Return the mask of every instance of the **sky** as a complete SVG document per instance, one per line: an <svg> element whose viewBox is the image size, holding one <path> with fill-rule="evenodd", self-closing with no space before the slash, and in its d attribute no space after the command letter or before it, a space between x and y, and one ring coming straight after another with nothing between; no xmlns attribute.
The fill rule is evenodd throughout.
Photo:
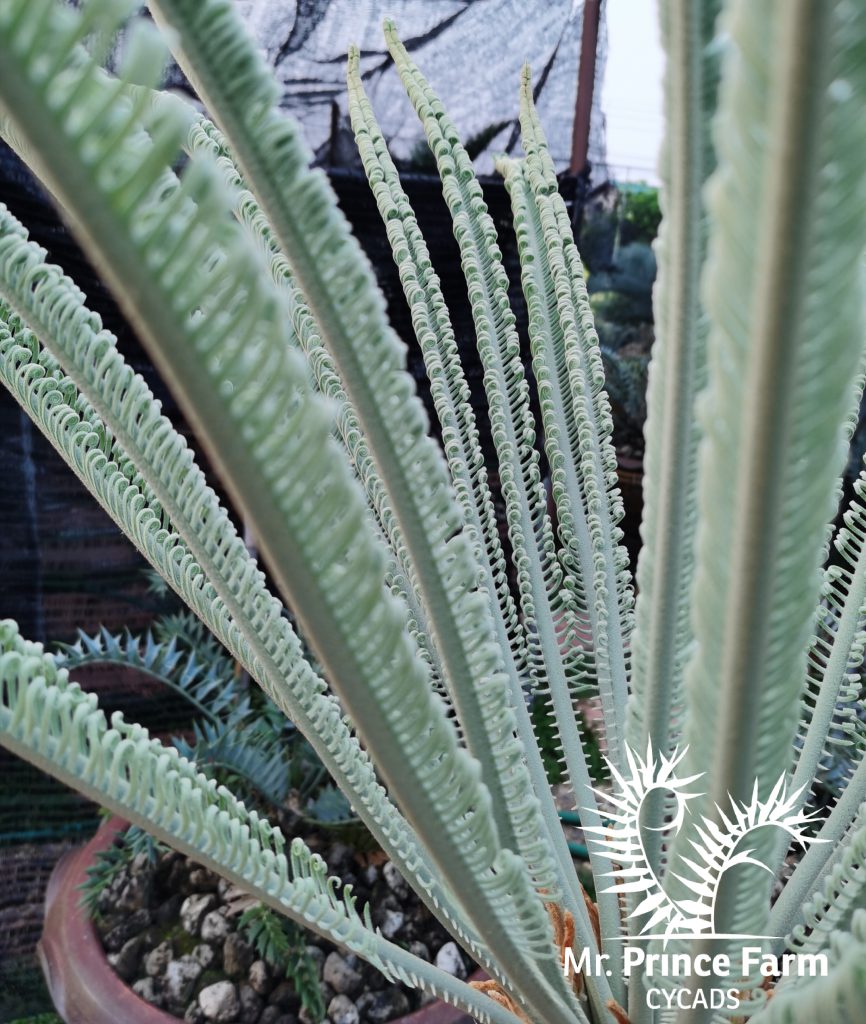
<svg viewBox="0 0 866 1024"><path fill-rule="evenodd" d="M616 180L645 181L657 185L656 161L663 126L661 85L663 57L658 35L656 0L605 0L604 5L608 36L607 61L600 102L606 118L606 138L607 160L611 175Z"/></svg>

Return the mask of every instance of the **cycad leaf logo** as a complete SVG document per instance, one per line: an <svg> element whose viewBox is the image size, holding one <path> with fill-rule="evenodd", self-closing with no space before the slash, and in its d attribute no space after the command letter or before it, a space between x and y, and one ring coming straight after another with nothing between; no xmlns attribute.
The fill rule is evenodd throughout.
<svg viewBox="0 0 866 1024"><path fill-rule="evenodd" d="M817 819L802 808L800 798L804 787L789 791L783 773L765 800L760 799L757 779L748 803L729 798L727 807L716 805L714 817L701 816L700 823L695 825L696 840L689 840L695 856L680 858L674 875L691 895L678 898L670 896L648 861L640 822L642 809L650 794L661 791L669 811L662 831L668 839L677 834L685 821L688 803L701 793L694 788L704 773L681 778L675 773L687 750L657 757L649 744L644 758L630 750L626 750L628 773L624 775L608 762L615 791L594 790L609 807L609 825L583 829L596 851L615 866L606 876L614 881L605 891L630 896L630 918L644 918L639 934L667 939L702 936L720 938L713 930L716 904L723 875L736 865L750 864L772 873L772 869L754 856L755 851L746 841L753 832L770 825L781 829L801 844L818 841L805 832Z"/></svg>

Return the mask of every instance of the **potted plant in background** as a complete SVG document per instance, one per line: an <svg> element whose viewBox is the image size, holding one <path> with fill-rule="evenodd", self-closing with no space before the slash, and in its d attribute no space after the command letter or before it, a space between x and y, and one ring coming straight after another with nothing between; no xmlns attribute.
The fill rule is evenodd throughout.
<svg viewBox="0 0 866 1024"><path fill-rule="evenodd" d="M356 1024L360 1017L383 1023L418 1008L420 993L387 984L379 973L281 916L118 818L106 821L89 844L63 859L51 881L40 953L54 1002L72 1015L86 1011L88 1024L126 1020L207 1020L202 1004L214 1013L249 1024L278 1024L296 1018L316 1024L327 1015L333 1024ZM56 661L70 672L93 666L123 668L142 673L188 700L194 718L186 735L172 738L176 749L217 782L226 785L289 835L302 837L354 891L356 899L371 903L374 923L387 938L462 978L471 968L448 935L383 856L304 739L266 695L244 683L233 662L188 613L173 612L160 618L146 635L81 634L76 644L62 644Z"/></svg>
<svg viewBox="0 0 866 1024"><path fill-rule="evenodd" d="M1 741L283 913L401 980L496 1024L649 1021L659 1017L645 973L624 971L623 942L659 916L694 958L730 935L779 935L767 947L829 956L828 977L760 975L756 964L730 988L740 1013L762 1024L813 1019L829 1006L853 1020L862 1002L863 756L821 823L807 810L808 790L839 720L854 727L859 696L846 668L863 646L862 493L835 542L848 569L819 574L861 382L862 308L864 11L850 3L732 4L725 10L727 49L720 91L715 3L665 6L668 136L653 360L649 386L644 532L634 624L601 360L578 256L525 76L520 99L525 160L500 161L513 202L556 525L548 512L526 383L494 232L455 130L389 24L385 36L436 158L468 282L505 500L517 587L512 591L445 306L350 53L350 88L357 141L392 243L432 381L445 458L434 443L368 269L291 124L276 109L276 89L226 0L153 0L181 65L220 127L158 90L162 46L151 24L134 22L114 76L98 64L123 10L100 0L76 9L6 0L0 6L2 132L41 174L175 393L252 530L282 600L274 595L191 456L77 292L7 214L0 217L0 289L3 299L2 379L144 554L239 663L306 736L360 818L422 900L489 975L472 986L388 941L315 855L141 728L103 714L47 653L3 626ZM598 879L630 859L635 823L642 819L639 903L632 882L597 888L597 904L584 894L568 852L532 729L527 696L549 705ZM680 924L701 881L690 862L706 828L732 842L726 807L751 841L726 879L713 863L712 936L685 937ZM590 782L573 695L595 687L624 827L612 827ZM725 978L693 974L679 986L677 1019L693 1024L713 1018L710 995ZM773 906L769 886L790 840L760 826L784 820L797 837L816 838ZM665 835L665 783L679 801L688 775L706 775L706 787ZM836 629L811 637L819 596ZM567 951L587 954L566 976Z"/></svg>
<svg viewBox="0 0 866 1024"><path fill-rule="evenodd" d="M614 424L613 439L617 454L617 469L623 504L623 542L635 567L640 547L639 530L642 512L644 430L647 408L647 374L653 339L652 291L657 271L652 245L657 237L661 216L657 189L641 184L615 186L607 184L592 194L581 217L579 242L581 255L586 270L587 286L605 371L605 387L609 397Z"/></svg>

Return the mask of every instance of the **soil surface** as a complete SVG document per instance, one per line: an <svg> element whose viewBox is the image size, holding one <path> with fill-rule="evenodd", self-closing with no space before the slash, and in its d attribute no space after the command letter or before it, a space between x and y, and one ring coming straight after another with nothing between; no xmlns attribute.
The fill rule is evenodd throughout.
<svg viewBox="0 0 866 1024"><path fill-rule="evenodd" d="M174 851L164 851L152 862L142 853L122 869L100 895L95 924L112 967L143 999L192 1024L314 1024L314 1016L303 1003L292 981L259 954L238 929L239 917L256 902L240 889ZM333 874L352 884L359 911L369 903L373 922L385 937L456 976L466 978L475 967L380 851L361 852L331 835L297 827L287 835L302 833L309 846L325 858ZM361 959L305 930L306 951L321 988L327 1024L381 1024L418 1009L432 998L402 985L393 985Z"/></svg>

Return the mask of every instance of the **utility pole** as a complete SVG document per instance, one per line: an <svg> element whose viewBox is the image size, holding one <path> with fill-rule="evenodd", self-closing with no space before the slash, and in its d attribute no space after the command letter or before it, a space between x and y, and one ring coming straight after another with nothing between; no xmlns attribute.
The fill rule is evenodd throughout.
<svg viewBox="0 0 866 1024"><path fill-rule="evenodd" d="M596 59L602 0L584 0L579 69L572 137L571 159L569 168L570 173L579 177L586 174L587 170L590 126L596 67Z"/></svg>
<svg viewBox="0 0 866 1024"><path fill-rule="evenodd" d="M575 190L572 214L572 226L575 237L579 239L582 225L584 206L589 191L590 169L588 157L590 127L596 67L596 60L602 0L584 0L579 68L572 137L572 146L569 173L575 177Z"/></svg>

